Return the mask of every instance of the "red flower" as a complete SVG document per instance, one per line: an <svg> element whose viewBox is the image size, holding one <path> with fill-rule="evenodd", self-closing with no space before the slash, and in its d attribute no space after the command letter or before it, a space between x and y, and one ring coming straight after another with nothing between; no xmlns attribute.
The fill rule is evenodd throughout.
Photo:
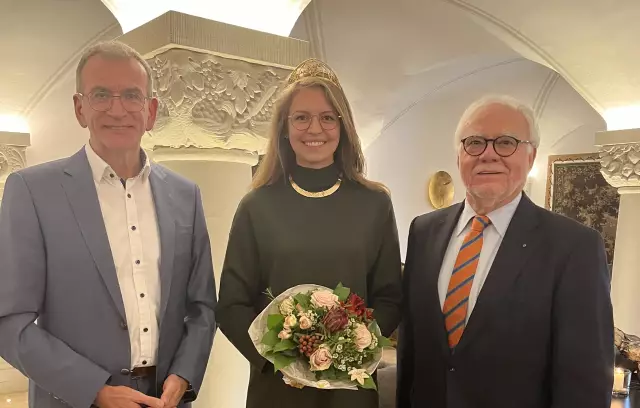
<svg viewBox="0 0 640 408"><path fill-rule="evenodd" d="M354 314L359 317L361 317L365 314L366 310L366 306L364 300L356 294L352 293L347 300L344 306L350 313Z"/></svg>
<svg viewBox="0 0 640 408"><path fill-rule="evenodd" d="M348 324L348 315L345 309L341 307L334 307L328 311L324 318L322 322L329 333L335 333L342 330L346 328Z"/></svg>
<svg viewBox="0 0 640 408"><path fill-rule="evenodd" d="M365 314L366 312L366 320L373 320L373 309L369 308L367 308Z"/></svg>

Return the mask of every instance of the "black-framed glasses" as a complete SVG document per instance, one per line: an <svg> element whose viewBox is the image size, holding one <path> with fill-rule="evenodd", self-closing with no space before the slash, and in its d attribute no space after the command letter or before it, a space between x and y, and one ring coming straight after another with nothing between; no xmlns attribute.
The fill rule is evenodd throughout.
<svg viewBox="0 0 640 408"><path fill-rule="evenodd" d="M341 116L332 111L322 112L316 115L313 115L308 112L301 111L297 111L288 116L289 120L295 129L302 131L309 129L314 117L317 117L320 124L323 130L327 131L335 129L338 126Z"/></svg>
<svg viewBox="0 0 640 408"><path fill-rule="evenodd" d="M486 138L482 136L470 136L460 140L466 153L472 156L479 156L484 153L489 143L493 144L494 151L501 157L508 157L514 154L520 144L529 144L533 146L532 141L520 140L511 136L503 135L494 139Z"/></svg>
<svg viewBox="0 0 640 408"><path fill-rule="evenodd" d="M112 107L114 98L119 98L124 109L128 112L132 113L141 111L144 107L145 103L148 98L142 94L134 91L130 92L125 92L119 95L115 95L107 91L102 90L98 90L85 95L81 93L77 93L82 97L86 97L92 109L96 111L103 112L109 111Z"/></svg>

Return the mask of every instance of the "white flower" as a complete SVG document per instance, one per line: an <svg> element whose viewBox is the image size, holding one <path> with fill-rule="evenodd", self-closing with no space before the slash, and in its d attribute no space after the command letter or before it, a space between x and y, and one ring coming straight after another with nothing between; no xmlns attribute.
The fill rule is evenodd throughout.
<svg viewBox="0 0 640 408"><path fill-rule="evenodd" d="M365 378L369 378L369 376L364 369L355 369L348 372L348 373L351 377L351 381L357 381L360 385L364 385Z"/></svg>
<svg viewBox="0 0 640 408"><path fill-rule="evenodd" d="M278 336L281 340L285 340L291 338L291 331L287 329L283 329L278 335Z"/></svg>
<svg viewBox="0 0 640 408"><path fill-rule="evenodd" d="M329 385L331 384L327 381L325 380L321 380L316 382L316 386L321 389L324 388L331 386Z"/></svg>
<svg viewBox="0 0 640 408"><path fill-rule="evenodd" d="M378 340L377 336L372 334L372 341L370 347L369 345L369 349L373 350L374 349L378 346Z"/></svg>
<svg viewBox="0 0 640 408"><path fill-rule="evenodd" d="M297 323L297 320L295 316L291 314L287 316L284 321L284 328L288 330L289 329L293 328Z"/></svg>
<svg viewBox="0 0 640 408"><path fill-rule="evenodd" d="M358 351L362 352L366 348L370 346L372 342L372 334L364 324L358 324L354 330L355 334L355 338L354 342Z"/></svg>
<svg viewBox="0 0 640 408"><path fill-rule="evenodd" d="M324 307L329 309L337 306L339 300L338 296L327 290L318 290L313 292L311 296L311 302L313 306L319 308Z"/></svg>
<svg viewBox="0 0 640 408"><path fill-rule="evenodd" d="M302 330L306 330L309 329L312 325L312 320L308 317L305 315L304 315L300 317L299 325Z"/></svg>
<svg viewBox="0 0 640 408"><path fill-rule="evenodd" d="M289 297L285 299L280 303L279 308L280 313L284 316L286 316L290 314L294 311L294 299L291 297Z"/></svg>

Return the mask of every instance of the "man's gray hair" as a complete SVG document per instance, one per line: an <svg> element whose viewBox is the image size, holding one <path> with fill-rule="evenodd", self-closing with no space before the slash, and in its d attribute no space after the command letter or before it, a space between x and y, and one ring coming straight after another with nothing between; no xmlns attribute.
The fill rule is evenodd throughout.
<svg viewBox="0 0 640 408"><path fill-rule="evenodd" d="M146 92L148 97L152 96L153 88L153 84L152 71L149 65L139 52L127 45L121 42L113 40L113 41L100 42L86 49L81 57L76 70L76 92L82 93L82 80L81 76L83 68L91 57L100 56L106 59L134 59L140 63L146 72L147 78L147 87Z"/></svg>
<svg viewBox="0 0 640 408"><path fill-rule="evenodd" d="M538 147L540 143L539 129L533 109L527 105L510 96L504 95L489 95L481 98L472 103L464 112L459 121L455 133L455 145L456 149L462 137L462 132L469 123L470 118L480 109L487 106L496 104L509 107L521 113L527 121L529 126L529 138L534 148Z"/></svg>

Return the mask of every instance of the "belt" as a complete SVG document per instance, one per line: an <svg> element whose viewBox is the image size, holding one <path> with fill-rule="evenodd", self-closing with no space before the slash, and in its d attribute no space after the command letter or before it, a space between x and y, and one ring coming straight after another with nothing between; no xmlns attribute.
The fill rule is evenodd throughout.
<svg viewBox="0 0 640 408"><path fill-rule="evenodd" d="M147 366L143 367L136 367L129 371L132 378L138 378L155 377L156 375L156 367L154 366Z"/></svg>

